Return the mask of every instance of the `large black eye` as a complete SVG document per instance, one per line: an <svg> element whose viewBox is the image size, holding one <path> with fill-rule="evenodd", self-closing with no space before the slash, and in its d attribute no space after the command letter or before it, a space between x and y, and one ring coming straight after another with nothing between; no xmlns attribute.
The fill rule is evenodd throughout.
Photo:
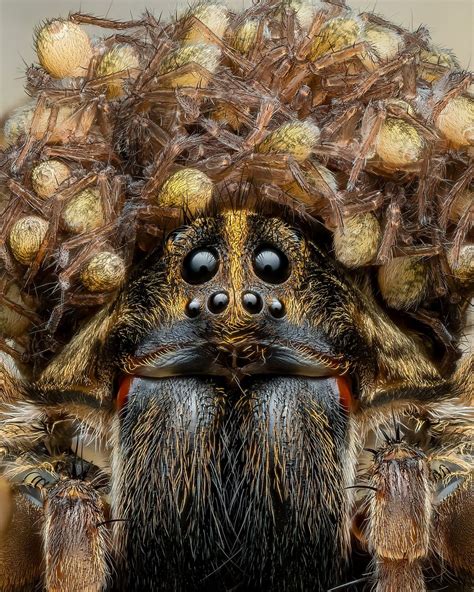
<svg viewBox="0 0 474 592"><path fill-rule="evenodd" d="M256 250L253 264L255 273L258 277L266 282L273 284L283 283L290 276L290 266L287 256L280 250L272 246L262 246Z"/></svg>
<svg viewBox="0 0 474 592"><path fill-rule="evenodd" d="M199 248L188 253L183 262L182 277L187 283L194 284L201 284L207 282L216 274L219 264L217 255L214 250L206 248Z"/></svg>

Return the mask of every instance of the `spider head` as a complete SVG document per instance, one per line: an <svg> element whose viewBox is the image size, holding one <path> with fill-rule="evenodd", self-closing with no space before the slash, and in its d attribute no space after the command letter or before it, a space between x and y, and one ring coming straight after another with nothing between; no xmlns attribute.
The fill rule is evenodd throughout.
<svg viewBox="0 0 474 592"><path fill-rule="evenodd" d="M117 395L116 380L124 375L158 379L174 377L208 377L214 382L240 385L253 382L263 375L313 378L349 377L357 386L354 396L362 405L426 398L432 385L439 383L439 374L418 340L408 331L397 325L379 305L368 282L359 282L334 257L330 240L322 226L309 226L299 219L286 217L283 210L277 215L248 207L227 207L208 215L198 217L170 234L163 245L137 265L116 302L99 313L75 338L46 370L37 383L46 397L55 398L71 392L93 404L109 405ZM415 391L412 384L426 385Z"/></svg>
<svg viewBox="0 0 474 592"><path fill-rule="evenodd" d="M199 218L170 235L159 255L150 257L125 291L119 306L119 317L109 341L109 346L124 373L158 378L173 376L210 375L242 380L257 374L272 374L317 377L346 373L367 351L367 345L354 323L357 295L327 252L300 229L279 218L265 216L246 209L231 209L212 217Z"/></svg>

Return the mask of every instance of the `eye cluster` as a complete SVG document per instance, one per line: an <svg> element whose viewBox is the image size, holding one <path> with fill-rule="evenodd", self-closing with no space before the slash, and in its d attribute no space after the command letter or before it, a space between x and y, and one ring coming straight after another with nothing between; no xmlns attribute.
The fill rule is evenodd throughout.
<svg viewBox="0 0 474 592"><path fill-rule="evenodd" d="M287 256L279 249L270 245L262 245L255 250L252 260L253 268L255 275L265 282L274 285L283 283L288 279L291 272L290 264ZM211 280L216 274L219 268L219 255L215 249L207 247L202 247L191 250L186 256L183 261L182 274L183 279L188 283L194 285L204 284Z"/></svg>
<svg viewBox="0 0 474 592"><path fill-rule="evenodd" d="M254 252L252 256L252 267L256 276L265 283L272 285L282 284L289 278L291 271L290 263L286 254L276 247L268 244L262 244ZM197 286L206 284L217 274L220 264L219 255L216 249L207 246L194 248L185 256L182 266L182 277L189 284ZM248 289L241 294L241 305L246 312L251 315L257 315L264 309L264 299L258 291ZM230 300L229 295L224 289L215 292L209 296L207 304L208 311L216 315L223 313L229 304ZM279 319L285 316L286 310L282 301L274 297L268 305L268 311L272 317ZM186 315L190 318L195 318L200 315L202 304L199 298L194 298L186 305Z"/></svg>

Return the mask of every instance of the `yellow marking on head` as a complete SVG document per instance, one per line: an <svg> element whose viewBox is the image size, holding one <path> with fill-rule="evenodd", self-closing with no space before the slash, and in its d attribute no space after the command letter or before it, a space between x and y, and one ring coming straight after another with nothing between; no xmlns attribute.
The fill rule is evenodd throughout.
<svg viewBox="0 0 474 592"><path fill-rule="evenodd" d="M235 298L239 298L239 296L245 288L245 261L247 254L245 249L248 238L248 212L244 210L230 210L223 214L224 223L223 234L227 252L227 262L229 275L228 280L229 289L233 292ZM239 308L237 305L232 308L232 317ZM231 318L230 323L234 322L239 319Z"/></svg>

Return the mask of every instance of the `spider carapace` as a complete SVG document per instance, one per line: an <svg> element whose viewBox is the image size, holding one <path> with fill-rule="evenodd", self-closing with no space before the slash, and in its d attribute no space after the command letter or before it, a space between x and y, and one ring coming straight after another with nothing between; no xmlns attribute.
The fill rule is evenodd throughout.
<svg viewBox="0 0 474 592"><path fill-rule="evenodd" d="M423 591L429 567L441 557L462 582L469 573L469 535L452 524L467 524L473 506L469 472L462 458L470 437L466 401L472 379L466 366L448 376L439 373L431 344L385 313L369 277L349 272L335 261L323 225L305 223L235 205L194 220L176 230L137 266L115 303L101 310L72 340L29 389L45 416L55 410L69 411L86 426L108 436L111 464L78 468L77 449L66 450L72 427L57 420L46 440L31 443L18 474L25 490L26 463L42 488L44 510L38 512L38 522L29 523L18 504L7 543L25 549L24 537L34 540L36 526L41 524L48 590L232 590L291 591L327 590L357 578L363 587L376 580L379 591ZM33 558L20 555L13 561L12 581L34 571ZM443 455L450 457L448 473L439 468ZM364 453L368 441L374 449Z"/></svg>

